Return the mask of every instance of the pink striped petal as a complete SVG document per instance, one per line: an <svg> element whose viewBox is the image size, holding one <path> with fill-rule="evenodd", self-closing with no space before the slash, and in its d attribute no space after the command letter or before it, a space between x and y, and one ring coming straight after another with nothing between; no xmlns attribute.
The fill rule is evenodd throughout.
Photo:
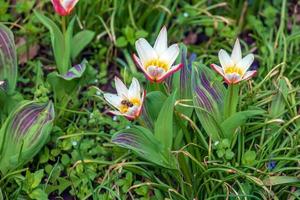
<svg viewBox="0 0 300 200"><path fill-rule="evenodd" d="M154 79L148 72L144 67L141 62L139 58L134 54L133 53L133 57L132 55L134 61L138 67L142 70L148 80L152 82L154 81Z"/></svg>
<svg viewBox="0 0 300 200"><path fill-rule="evenodd" d="M253 71L247 71L243 77L242 80L248 80L257 74L257 71L255 70L251 70Z"/></svg>
<svg viewBox="0 0 300 200"><path fill-rule="evenodd" d="M57 13L62 16L65 16L69 14L65 9L62 4L60 0L51 0L52 3L56 13Z"/></svg>
<svg viewBox="0 0 300 200"><path fill-rule="evenodd" d="M170 68L170 70L168 71L162 76L157 79L156 80L157 83L160 83L161 82L170 76L174 73L181 69L183 66L183 64L181 63L177 65Z"/></svg>

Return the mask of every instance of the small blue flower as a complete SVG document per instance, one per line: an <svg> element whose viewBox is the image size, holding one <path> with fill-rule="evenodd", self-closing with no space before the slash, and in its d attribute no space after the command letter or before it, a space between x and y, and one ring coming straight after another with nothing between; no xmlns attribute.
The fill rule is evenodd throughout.
<svg viewBox="0 0 300 200"><path fill-rule="evenodd" d="M271 161L267 163L267 167L269 170L273 170L276 166L276 161Z"/></svg>

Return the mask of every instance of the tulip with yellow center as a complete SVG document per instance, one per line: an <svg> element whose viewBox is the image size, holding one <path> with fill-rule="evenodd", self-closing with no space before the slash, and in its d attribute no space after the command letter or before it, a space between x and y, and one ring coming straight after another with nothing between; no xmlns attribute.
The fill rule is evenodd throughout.
<svg viewBox="0 0 300 200"><path fill-rule="evenodd" d="M117 93L118 94L105 93L104 96L105 100L110 104L117 110L109 112L113 114L125 116L128 120L133 120L140 116L144 99L145 93L145 92L141 90L140 84L136 78L133 78L130 86L128 90L126 86L125 85L119 78L115 77L115 85Z"/></svg>
<svg viewBox="0 0 300 200"><path fill-rule="evenodd" d="M161 30L157 38L153 47L143 38L138 39L135 44L138 56L137 57L134 53L133 58L137 65L144 73L147 79L151 81L151 82L155 82L160 83L168 77L180 69L183 65L181 64L173 65L175 61L179 54L179 48L177 44L174 44L168 47L167 40L167 30L165 25Z"/></svg>
<svg viewBox="0 0 300 200"><path fill-rule="evenodd" d="M221 49L218 55L221 66L221 67L215 64L212 64L211 67L218 73L222 76L223 76L227 84L236 84L243 80L247 80L254 76L257 72L256 70L252 70L248 71L249 67L250 67L254 60L254 56L253 54L249 54L243 58L242 57L241 48L239 40L237 39L234 46L233 50L230 57L228 54L225 50Z"/></svg>
<svg viewBox="0 0 300 200"><path fill-rule="evenodd" d="M78 2L80 0L51 0L55 10L59 15L64 16L69 15L71 13L75 6Z"/></svg>

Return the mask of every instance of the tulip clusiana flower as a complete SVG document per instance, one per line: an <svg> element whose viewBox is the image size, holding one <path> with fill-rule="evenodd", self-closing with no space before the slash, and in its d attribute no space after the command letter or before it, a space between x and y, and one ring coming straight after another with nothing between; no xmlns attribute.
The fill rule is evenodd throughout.
<svg viewBox="0 0 300 200"><path fill-rule="evenodd" d="M66 16L70 14L79 0L51 0L55 10L58 14L62 16Z"/></svg>
<svg viewBox="0 0 300 200"><path fill-rule="evenodd" d="M139 83L137 79L133 78L130 86L128 90L125 85L119 78L115 77L115 83L117 94L105 93L104 96L105 100L115 108L118 110L116 111L110 111L111 114L124 116L128 119L131 120L136 119L140 115L142 108L145 92L142 91Z"/></svg>
<svg viewBox="0 0 300 200"><path fill-rule="evenodd" d="M247 71L253 62L254 60L254 56L253 54L249 54L243 58L242 57L241 48L239 40L237 39L234 46L231 56L230 57L226 51L222 49L220 50L218 55L221 66L221 67L215 64L212 64L211 67L218 73L222 76L227 84L236 84L243 80L247 80L254 76L255 75L257 71L255 70Z"/></svg>
<svg viewBox="0 0 300 200"><path fill-rule="evenodd" d="M134 53L133 57L138 67L143 71L145 75L151 82L155 82L160 83L168 77L180 69L183 65L181 64L173 65L175 61L179 54L179 48L177 44L174 44L169 47L167 45L167 30L165 26L161 29L153 48L143 37L136 41L136 49L138 54L138 58Z"/></svg>

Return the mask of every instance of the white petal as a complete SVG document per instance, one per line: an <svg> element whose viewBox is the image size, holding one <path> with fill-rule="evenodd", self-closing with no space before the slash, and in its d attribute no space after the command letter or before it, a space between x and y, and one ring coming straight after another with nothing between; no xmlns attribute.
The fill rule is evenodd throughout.
<svg viewBox="0 0 300 200"><path fill-rule="evenodd" d="M237 67L239 67L243 69L245 73L247 71L253 62L254 60L254 55L252 54L250 54L248 55L241 60L237 63Z"/></svg>
<svg viewBox="0 0 300 200"><path fill-rule="evenodd" d="M227 52L225 50L221 49L219 52L219 58L221 65L224 71L227 67L229 67L233 66L233 63Z"/></svg>
<svg viewBox="0 0 300 200"><path fill-rule="evenodd" d="M68 11L73 9L76 4L77 4L79 0L63 0L62 3L63 8Z"/></svg>
<svg viewBox="0 0 300 200"><path fill-rule="evenodd" d="M161 30L155 42L154 47L155 50L157 54L158 55L162 54L165 50L166 52L167 46L167 30L165 26L161 29Z"/></svg>
<svg viewBox="0 0 300 200"><path fill-rule="evenodd" d="M163 60L163 61L167 62L168 66L170 66L171 67L175 61L179 54L179 48L177 44L174 44L170 46L163 54L159 55L159 59Z"/></svg>
<svg viewBox="0 0 300 200"><path fill-rule="evenodd" d="M128 90L124 83L117 77L115 77L115 85L118 96L122 98L127 98L128 94Z"/></svg>
<svg viewBox="0 0 300 200"><path fill-rule="evenodd" d="M109 93L105 93L104 96L105 100L110 104L116 108L119 108L120 104L122 100L120 97L114 94Z"/></svg>
<svg viewBox="0 0 300 200"><path fill-rule="evenodd" d="M234 46L231 56L231 60L235 63L233 64L237 64L242 58L241 48L240 44L239 39L237 39Z"/></svg>
<svg viewBox="0 0 300 200"><path fill-rule="evenodd" d="M256 70L251 70L253 71L247 71L243 77L243 80L247 80L253 77L257 72Z"/></svg>
<svg viewBox="0 0 300 200"><path fill-rule="evenodd" d="M137 79L135 77L134 79L133 77L132 82L129 88L128 94L128 98L130 99L135 98L140 99L140 85Z"/></svg>
<svg viewBox="0 0 300 200"><path fill-rule="evenodd" d="M150 60L158 58L157 57L157 55L155 51L150 45L144 38L141 38L137 40L135 44L138 55L143 65L145 65L146 62Z"/></svg>

